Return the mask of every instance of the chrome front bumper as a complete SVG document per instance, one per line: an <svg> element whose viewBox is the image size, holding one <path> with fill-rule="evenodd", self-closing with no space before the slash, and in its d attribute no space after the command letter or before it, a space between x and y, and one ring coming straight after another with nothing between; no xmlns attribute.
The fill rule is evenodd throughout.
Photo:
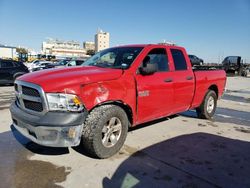
<svg viewBox="0 0 250 188"><path fill-rule="evenodd" d="M69 113L71 112L65 113L59 112L55 113L53 112L49 112L42 116L38 116L30 114L22 110L14 103L13 103L10 108L11 113L14 127L23 135L34 142L41 145L55 147L65 147L76 146L80 144L82 132L82 128L85 117L85 113Z"/></svg>

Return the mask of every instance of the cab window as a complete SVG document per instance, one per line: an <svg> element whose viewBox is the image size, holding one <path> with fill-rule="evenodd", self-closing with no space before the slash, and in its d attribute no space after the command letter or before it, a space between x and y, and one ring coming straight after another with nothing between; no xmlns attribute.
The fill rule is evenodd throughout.
<svg viewBox="0 0 250 188"><path fill-rule="evenodd" d="M187 70L187 65L184 55L182 51L177 49L171 49L171 53L173 58L175 69L176 70Z"/></svg>
<svg viewBox="0 0 250 188"><path fill-rule="evenodd" d="M165 49L163 48L154 48L156 49L152 49L147 55L144 59L143 62L144 64L146 63L157 64L158 68L158 71L156 72L164 72L169 71L169 68L167 54ZM142 66L146 66L144 65L142 63Z"/></svg>

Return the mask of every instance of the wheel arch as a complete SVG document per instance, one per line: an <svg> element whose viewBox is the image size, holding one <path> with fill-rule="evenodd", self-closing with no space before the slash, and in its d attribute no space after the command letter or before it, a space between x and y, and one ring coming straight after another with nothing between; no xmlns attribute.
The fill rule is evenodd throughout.
<svg viewBox="0 0 250 188"><path fill-rule="evenodd" d="M118 106L124 110L127 115L129 122L129 126L130 128L133 124L133 112L131 107L127 104L126 105L123 101L117 100L119 101L106 101L99 104L95 106L90 110L88 111L90 112L94 109L101 106L106 105L114 105Z"/></svg>
<svg viewBox="0 0 250 188"><path fill-rule="evenodd" d="M215 85L211 85L208 89L209 90L211 90L215 92L217 96L218 99L219 93L217 85L213 84Z"/></svg>

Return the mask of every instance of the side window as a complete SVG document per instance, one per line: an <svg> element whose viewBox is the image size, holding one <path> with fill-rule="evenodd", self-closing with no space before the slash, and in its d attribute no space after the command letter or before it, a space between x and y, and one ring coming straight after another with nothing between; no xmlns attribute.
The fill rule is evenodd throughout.
<svg viewBox="0 0 250 188"><path fill-rule="evenodd" d="M10 61L1 61L1 68L10 68L14 67L13 63Z"/></svg>
<svg viewBox="0 0 250 188"><path fill-rule="evenodd" d="M184 56L182 51L177 49L171 49L171 52L173 59L175 67L175 70L187 70L187 64Z"/></svg>
<svg viewBox="0 0 250 188"><path fill-rule="evenodd" d="M165 72L169 70L167 54L165 49L163 48L158 48L151 50L145 58L143 62L148 62L153 64L154 63L158 65L158 72Z"/></svg>

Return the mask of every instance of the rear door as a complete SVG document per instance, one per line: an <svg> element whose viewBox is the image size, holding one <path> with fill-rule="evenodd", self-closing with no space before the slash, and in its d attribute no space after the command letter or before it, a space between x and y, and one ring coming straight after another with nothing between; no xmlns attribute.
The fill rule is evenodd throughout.
<svg viewBox="0 0 250 188"><path fill-rule="evenodd" d="M171 57L174 64L174 68L175 68L173 76L173 86L174 94L173 103L174 113L182 112L188 110L192 102L195 88L195 80L192 68L187 64L188 59L187 59L184 54L185 54L184 49L171 47L170 50Z"/></svg>
<svg viewBox="0 0 250 188"><path fill-rule="evenodd" d="M173 93L172 72L169 71L169 63L166 48L152 48L147 54L144 58L143 62L140 63L142 67L146 59L148 59L150 63L156 63L158 66L158 71L151 75L144 75L138 74L136 75L137 89L137 112L138 116L137 123L141 123L170 114L172 111Z"/></svg>

